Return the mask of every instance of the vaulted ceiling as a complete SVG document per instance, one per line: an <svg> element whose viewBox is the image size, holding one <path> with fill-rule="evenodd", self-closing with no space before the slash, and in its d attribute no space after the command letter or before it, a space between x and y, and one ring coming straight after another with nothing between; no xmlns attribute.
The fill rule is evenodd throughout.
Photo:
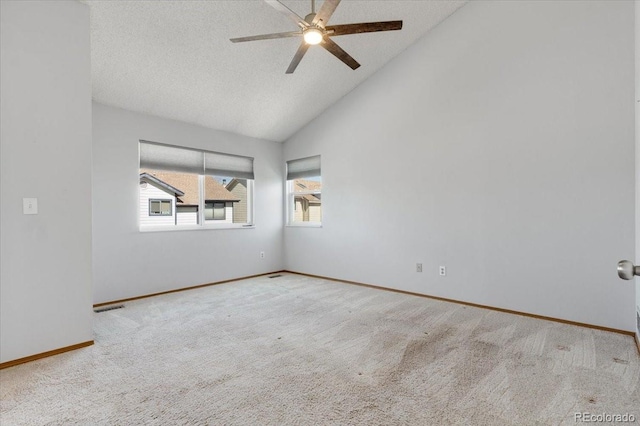
<svg viewBox="0 0 640 426"><path fill-rule="evenodd" d="M341 24L377 21L404 20L403 30L396 31L337 36L332 39L361 63L355 72L318 45L311 47L293 74L284 74L300 43L298 38L277 39L233 44L229 38L297 30L295 24L262 0L241 1L237 0L179 1L84 0L90 7L93 86L93 99L101 103L244 135L275 141L285 140L462 6L464 1L409 0L405 1L342 1L328 23ZM310 0L281 0L301 17L311 11ZM318 0L317 10L323 1Z"/></svg>

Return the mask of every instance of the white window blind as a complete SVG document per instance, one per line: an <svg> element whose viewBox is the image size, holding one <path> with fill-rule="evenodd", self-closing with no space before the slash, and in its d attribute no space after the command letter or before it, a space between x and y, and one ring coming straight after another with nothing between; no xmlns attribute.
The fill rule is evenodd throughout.
<svg viewBox="0 0 640 426"><path fill-rule="evenodd" d="M253 164L254 159L250 157L238 156L234 155L209 152L205 152L204 162L205 162L205 175L228 176L244 179L254 179Z"/></svg>
<svg viewBox="0 0 640 426"><path fill-rule="evenodd" d="M291 180L309 177L321 176L321 164L320 155L295 160L287 161L287 180Z"/></svg>
<svg viewBox="0 0 640 426"><path fill-rule="evenodd" d="M199 174L203 174L204 168L203 152L186 148L179 147L148 142L140 141L140 168L147 169L172 171Z"/></svg>
<svg viewBox="0 0 640 426"><path fill-rule="evenodd" d="M254 158L199 150L144 141L140 141L140 168L158 170L162 170L189 173L227 176L246 179L254 179L253 164Z"/></svg>

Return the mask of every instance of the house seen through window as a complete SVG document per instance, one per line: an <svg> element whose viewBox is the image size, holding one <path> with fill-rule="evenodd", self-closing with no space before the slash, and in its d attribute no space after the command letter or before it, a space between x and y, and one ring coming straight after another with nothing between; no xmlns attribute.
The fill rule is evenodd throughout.
<svg viewBox="0 0 640 426"><path fill-rule="evenodd" d="M163 227L233 225L251 225L252 219L253 158L184 148L140 141L139 205L139 220L141 228L150 227Z"/></svg>
<svg viewBox="0 0 640 426"><path fill-rule="evenodd" d="M287 204L288 224L293 225L306 225L321 224L322 220L322 181L320 163L320 156L315 156L297 160L287 161Z"/></svg>

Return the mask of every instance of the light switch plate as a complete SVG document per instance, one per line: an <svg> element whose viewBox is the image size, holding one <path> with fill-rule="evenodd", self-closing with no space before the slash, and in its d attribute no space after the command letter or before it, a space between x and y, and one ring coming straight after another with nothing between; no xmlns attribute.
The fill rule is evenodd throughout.
<svg viewBox="0 0 640 426"><path fill-rule="evenodd" d="M38 214L38 209L37 198L23 198L23 214L28 215Z"/></svg>

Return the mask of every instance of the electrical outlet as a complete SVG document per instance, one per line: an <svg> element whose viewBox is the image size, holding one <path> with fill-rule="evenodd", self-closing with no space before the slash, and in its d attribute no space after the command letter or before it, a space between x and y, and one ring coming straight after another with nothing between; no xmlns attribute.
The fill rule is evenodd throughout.
<svg viewBox="0 0 640 426"><path fill-rule="evenodd" d="M260 258L263 259L265 258L265 253L266 252L262 251L260 253Z"/></svg>
<svg viewBox="0 0 640 426"><path fill-rule="evenodd" d="M416 272L420 272L419 273L423 272L423 270L422 263L417 263L416 266Z"/></svg>
<svg viewBox="0 0 640 426"><path fill-rule="evenodd" d="M440 266L439 269L439 275L442 276L446 276L446 267L444 266Z"/></svg>
<svg viewBox="0 0 640 426"><path fill-rule="evenodd" d="M38 202L37 198L23 198L23 214L28 215L38 214Z"/></svg>

